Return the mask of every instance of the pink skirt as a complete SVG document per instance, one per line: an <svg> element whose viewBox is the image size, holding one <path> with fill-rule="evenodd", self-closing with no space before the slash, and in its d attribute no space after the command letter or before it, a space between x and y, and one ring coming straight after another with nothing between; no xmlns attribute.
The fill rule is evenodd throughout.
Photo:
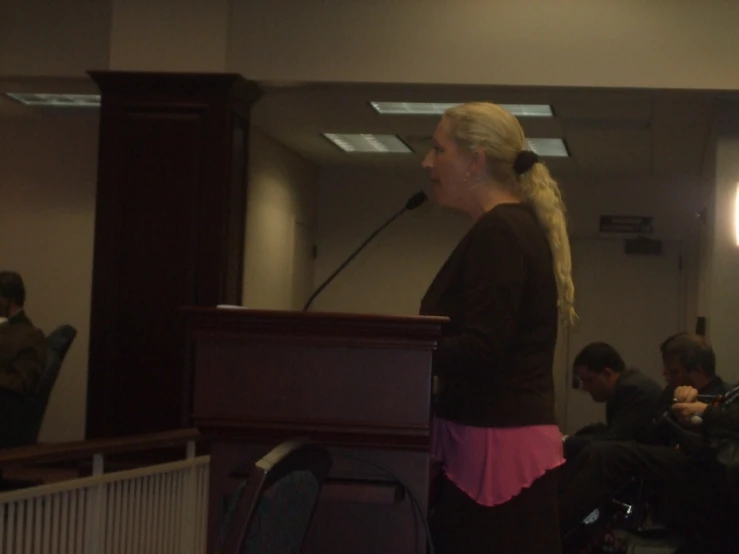
<svg viewBox="0 0 739 554"><path fill-rule="evenodd" d="M432 424L431 453L448 479L479 504L491 507L507 502L547 472L564 464L562 436L557 425L542 425L506 428L488 428L467 426L434 417Z"/></svg>

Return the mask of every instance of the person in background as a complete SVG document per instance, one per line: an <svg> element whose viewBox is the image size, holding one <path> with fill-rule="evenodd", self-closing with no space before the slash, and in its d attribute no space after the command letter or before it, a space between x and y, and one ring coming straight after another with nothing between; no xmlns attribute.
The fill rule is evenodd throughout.
<svg viewBox="0 0 739 554"><path fill-rule="evenodd" d="M0 391L9 391L15 394L28 395L34 391L46 363L46 351L44 332L35 327L23 309L26 293L22 277L15 271L0 271L0 315L8 320L0 325Z"/></svg>
<svg viewBox="0 0 739 554"><path fill-rule="evenodd" d="M699 440L693 440L692 433L687 434L677 448L673 446L637 444L633 442L604 442L591 445L572 462L572 470L560 496L559 512L562 530L572 529L592 510L633 479L641 479L648 488L657 491L666 510L664 523L686 535L689 541L680 554L725 554L739 551L739 528L736 524L739 505L739 386L733 389L712 405L699 401L697 388L682 385L675 390L675 402L671 409L677 422L691 431L697 431Z"/></svg>
<svg viewBox="0 0 739 554"><path fill-rule="evenodd" d="M708 339L702 336L684 332L669 337L662 344L660 348L663 360L663 374L666 382L651 424L646 427L638 441L648 444L672 444L673 437L668 426L663 423L664 416L669 413L674 402L675 392L678 388L688 386L696 389L701 396L712 397L726 393L731 387L716 374L716 359L714 351Z"/></svg>
<svg viewBox="0 0 739 554"><path fill-rule="evenodd" d="M607 343L598 342L589 344L575 357L573 368L580 382L580 388L589 393L595 402L606 403L606 422L589 425L573 435L563 438L565 456L569 461L590 444L599 441L635 440L651 422L661 393L661 388L657 383L636 369L627 368L621 356L615 348Z"/></svg>
<svg viewBox="0 0 739 554"><path fill-rule="evenodd" d="M566 228L565 207L557 184L536 154L528 150L523 131L517 119L496 104L472 103L450 108L441 119L433 136L433 146L423 162L433 184L432 199L437 205L467 214L473 224L436 276L421 302L420 314L450 317L450 323L433 356L433 371L438 383L433 425L432 454L442 467L430 516L431 533L438 554L512 553L555 554L562 551L558 524L556 468L563 464L561 436L556 424L552 368L559 321L572 321L575 317L569 241Z"/></svg>
<svg viewBox="0 0 739 554"><path fill-rule="evenodd" d="M661 347L663 359L663 374L667 383L663 398L668 398L671 405L674 391L678 386L689 386L695 388L699 395L705 395L714 396L728 392L732 388L716 374L716 357L710 342L707 338L699 335L687 333L682 333L669 338Z"/></svg>

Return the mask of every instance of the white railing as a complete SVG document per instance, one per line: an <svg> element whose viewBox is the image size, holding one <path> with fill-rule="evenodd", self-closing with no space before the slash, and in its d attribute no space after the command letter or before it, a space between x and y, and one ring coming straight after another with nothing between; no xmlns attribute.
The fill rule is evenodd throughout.
<svg viewBox="0 0 739 554"><path fill-rule="evenodd" d="M92 476L8 492L0 493L0 554L204 554L206 549L206 533L209 456L195 457L195 445L192 441L187 447L188 457L183 460L118 472L103 473L103 455L94 455Z"/></svg>

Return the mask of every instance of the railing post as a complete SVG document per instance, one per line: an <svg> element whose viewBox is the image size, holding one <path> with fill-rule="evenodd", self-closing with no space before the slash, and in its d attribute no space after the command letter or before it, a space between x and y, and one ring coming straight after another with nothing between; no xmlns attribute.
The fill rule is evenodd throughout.
<svg viewBox="0 0 739 554"><path fill-rule="evenodd" d="M199 522L195 521L196 515L197 489L197 468L194 462L196 455L196 446L195 441L188 441L186 447L186 459L191 462L184 475L183 484L183 501L180 526L181 534L181 545L180 554L203 554L195 552L195 530L196 526Z"/></svg>
<svg viewBox="0 0 739 554"><path fill-rule="evenodd" d="M106 484L100 480L98 484L91 486L88 490L89 500L86 507L85 514L85 554L103 554L105 537L106 535L104 527L106 518ZM104 468L103 463L104 459L102 454L93 454L92 473L92 477L101 477L104 472Z"/></svg>

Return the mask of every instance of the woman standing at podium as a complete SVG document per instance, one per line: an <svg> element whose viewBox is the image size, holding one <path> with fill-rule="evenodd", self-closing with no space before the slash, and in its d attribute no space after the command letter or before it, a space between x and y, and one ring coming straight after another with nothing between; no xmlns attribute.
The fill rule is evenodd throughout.
<svg viewBox="0 0 739 554"><path fill-rule="evenodd" d="M421 314L448 316L452 322L434 354L433 369L439 385L434 415L432 453L442 467L430 520L436 553L502 553L551 554L561 552L557 507L557 487L554 469L563 463L561 434L556 424L552 368L559 321L574 321L574 290L564 204L557 184L536 154L528 149L523 131L516 118L496 104L472 103L448 109L433 135L433 147L423 162L433 183L432 200L440 206L469 214L474 224L443 265L421 302Z"/></svg>

